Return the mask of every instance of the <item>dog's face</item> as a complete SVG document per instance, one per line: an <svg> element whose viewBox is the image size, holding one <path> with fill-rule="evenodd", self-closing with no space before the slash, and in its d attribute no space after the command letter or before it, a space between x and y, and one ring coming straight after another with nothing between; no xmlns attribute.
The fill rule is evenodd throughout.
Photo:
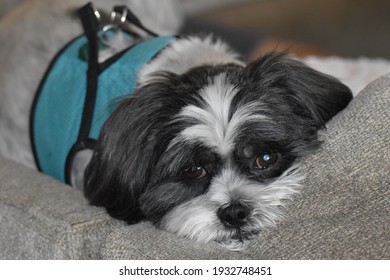
<svg viewBox="0 0 390 280"><path fill-rule="evenodd" d="M245 67L234 65L204 66L193 69L182 75L162 73L151 82L140 87L134 96L123 101L105 124L91 162L86 172L85 193L92 204L105 207L112 216L133 223L145 217L160 228L203 242L216 241L232 249L237 249L267 226L274 224L281 215L280 206L297 191L304 177L296 164L297 159L310 153L318 147L317 132L331 118L348 104L351 94L348 88L333 78L321 74L283 55L271 54Z"/></svg>

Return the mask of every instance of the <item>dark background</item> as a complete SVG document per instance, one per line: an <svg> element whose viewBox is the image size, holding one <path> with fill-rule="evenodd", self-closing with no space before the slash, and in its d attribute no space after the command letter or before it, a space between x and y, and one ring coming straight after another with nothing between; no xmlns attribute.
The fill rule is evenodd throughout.
<svg viewBox="0 0 390 280"><path fill-rule="evenodd" d="M251 0L199 1L181 0L183 7L189 17L185 30L208 29L221 31L222 37L226 37L241 52L247 52L251 50L257 41L270 37L293 42L311 45L328 53L348 57L361 57L359 56L390 58L390 0Z"/></svg>

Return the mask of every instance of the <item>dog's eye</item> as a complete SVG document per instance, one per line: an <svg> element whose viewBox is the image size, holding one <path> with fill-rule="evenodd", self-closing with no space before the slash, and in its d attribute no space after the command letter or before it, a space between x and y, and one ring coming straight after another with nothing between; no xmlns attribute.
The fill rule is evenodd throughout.
<svg viewBox="0 0 390 280"><path fill-rule="evenodd" d="M202 178L207 174L204 168L200 166L195 166L184 170L183 175L188 178L194 180L196 180Z"/></svg>
<svg viewBox="0 0 390 280"><path fill-rule="evenodd" d="M274 165L278 158L278 154L270 152L271 151L265 151L260 154L260 155L256 160L256 165L260 170L264 170L271 167L273 165Z"/></svg>

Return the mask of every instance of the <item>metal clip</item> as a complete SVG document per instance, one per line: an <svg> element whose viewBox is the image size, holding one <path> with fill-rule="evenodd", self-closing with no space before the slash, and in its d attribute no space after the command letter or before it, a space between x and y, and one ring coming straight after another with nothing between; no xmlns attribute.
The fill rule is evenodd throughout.
<svg viewBox="0 0 390 280"><path fill-rule="evenodd" d="M110 30L121 29L125 28L125 25L127 21L127 11L126 9L122 9L124 10L120 13L113 11L110 14L110 15L108 23L102 24L101 30L104 32L106 32Z"/></svg>
<svg viewBox="0 0 390 280"><path fill-rule="evenodd" d="M99 25L101 24L102 20L101 14L97 8L92 4L91 5L91 6L93 10L95 16L97 20Z"/></svg>

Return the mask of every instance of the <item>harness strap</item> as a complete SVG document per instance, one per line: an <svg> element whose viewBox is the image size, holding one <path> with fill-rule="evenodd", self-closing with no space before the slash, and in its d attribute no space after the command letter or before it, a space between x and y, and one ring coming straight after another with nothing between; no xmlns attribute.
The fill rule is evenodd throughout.
<svg viewBox="0 0 390 280"><path fill-rule="evenodd" d="M88 41L88 65L86 87L86 93L78 137L76 142L72 147L67 157L65 165L65 182L70 185L71 183L71 169L74 158L77 153L78 152L84 149L89 148L93 149L95 145L96 141L89 138L90 129L92 124L94 109L97 95L99 68L98 56L99 52L98 45L98 29L99 23L95 14L95 10L90 2L78 10L78 15L81 21L85 35Z"/></svg>
<svg viewBox="0 0 390 280"><path fill-rule="evenodd" d="M89 56L88 60L87 81L87 89L85 102L83 110L81 124L78 137L78 142L88 139L90 129L96 100L97 89L98 79L98 52L99 54L98 45L98 21L95 15L94 10L91 3L87 4L78 11L84 30L86 36L88 40L88 48Z"/></svg>
<svg viewBox="0 0 390 280"><path fill-rule="evenodd" d="M92 3L89 3L79 9L78 14L81 21L88 44L88 66L86 78L86 92L82 114L81 122L76 143L74 143L67 156L65 164L65 181L67 184L71 184L71 169L74 158L79 151L86 149L94 149L96 142L97 141L89 137L94 116L94 111L97 98L98 84L98 80L101 68L98 59L99 53L99 37L98 33L101 27L100 22L101 18L99 13L94 7ZM142 30L151 36L156 37L158 35L145 27L129 8L125 6L114 6L113 12L121 16L120 23L117 27L121 29L125 23L130 23ZM111 24L115 25L115 16L112 20Z"/></svg>

